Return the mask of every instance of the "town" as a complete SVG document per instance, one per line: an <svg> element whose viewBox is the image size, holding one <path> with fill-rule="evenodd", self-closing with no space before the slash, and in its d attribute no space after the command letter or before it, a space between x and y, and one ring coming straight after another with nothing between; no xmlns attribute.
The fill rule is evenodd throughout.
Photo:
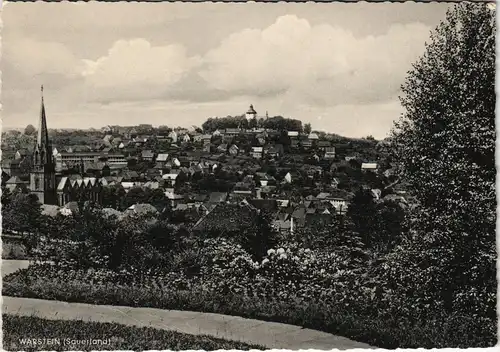
<svg viewBox="0 0 500 352"><path fill-rule="evenodd" d="M234 117L210 118L202 126L189 128L160 126L156 128L145 123L135 126L106 126L98 130L50 130L42 96L38 130L29 125L23 132L15 131L4 132L3 138L2 185L11 192L22 190L36 194L46 214L69 213L81 199L97 202L104 207L126 212L145 211L163 212L168 209L178 218L202 219L221 204L239 204L243 201L256 210L264 210L271 213L273 224L279 231L288 231L320 222L329 225L337 215L345 215L352 199L359 189L367 190L377 202L390 201L406 206L411 199L396 175L397 163L392 161L388 151L389 141L377 141L373 138L351 139L329 133L312 131L310 125L282 117L259 116L252 105L245 114ZM23 145L18 144L20 132L24 140Z"/></svg>
<svg viewBox="0 0 500 352"><path fill-rule="evenodd" d="M2 65L1 215L3 348L10 351L67 350L318 350L492 347L497 343L497 313L496 182L495 5L482 3L390 3L227 4L167 2L48 4L12 2L3 10Z"/></svg>

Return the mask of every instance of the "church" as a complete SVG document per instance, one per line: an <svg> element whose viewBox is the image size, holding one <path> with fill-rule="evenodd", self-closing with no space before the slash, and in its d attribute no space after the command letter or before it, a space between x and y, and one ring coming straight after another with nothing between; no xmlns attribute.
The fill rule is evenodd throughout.
<svg viewBox="0 0 500 352"><path fill-rule="evenodd" d="M75 175L75 178L64 177L56 174L56 163L51 142L49 136L47 125L47 120L43 94L43 85L41 89L42 92L40 112L36 143L33 155L33 166L30 173L29 186L31 193L36 195L41 204L45 204L63 206L67 203L83 196L87 199L93 200L99 202L102 188L101 181L95 178L83 177L83 175Z"/></svg>

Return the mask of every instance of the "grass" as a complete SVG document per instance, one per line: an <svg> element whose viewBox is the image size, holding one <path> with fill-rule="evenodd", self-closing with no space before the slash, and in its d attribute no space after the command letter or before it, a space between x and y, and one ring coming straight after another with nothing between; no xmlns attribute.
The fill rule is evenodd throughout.
<svg viewBox="0 0 500 352"><path fill-rule="evenodd" d="M208 336L192 335L175 332L144 327L142 328L132 327L114 323L104 323L77 321L50 320L34 317L3 314L3 336L4 349L8 351L28 351L51 350L63 351L72 350L132 350L136 351L151 350L208 350L231 349L243 350L256 349L265 349L260 346L252 346L244 343L213 338ZM33 343L29 343L24 339L30 339ZM89 345L88 340L94 341Z"/></svg>
<svg viewBox="0 0 500 352"><path fill-rule="evenodd" d="M409 321L399 317L382 318L356 315L344 308L336 306L334 302L311 302L292 304L269 298L256 298L239 295L224 295L218 292L207 292L200 288L187 291L161 289L157 287L120 286L116 285L93 285L80 281L61 281L45 278L25 279L22 271L7 276L4 280L3 295L95 304L103 304L218 313L262 320L285 323L322 331L343 336L381 348L445 348L490 347L496 344L496 331L485 333L485 326L489 327L492 322L477 322L473 317L448 317L437 314L432 320L422 321Z"/></svg>

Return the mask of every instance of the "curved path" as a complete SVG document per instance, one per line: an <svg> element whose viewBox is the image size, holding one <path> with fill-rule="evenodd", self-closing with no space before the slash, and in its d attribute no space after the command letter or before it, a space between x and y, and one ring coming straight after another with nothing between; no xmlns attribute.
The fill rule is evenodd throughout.
<svg viewBox="0 0 500 352"><path fill-rule="evenodd" d="M23 269L28 267L30 263L30 261L26 260L2 260L1 265L1 274L2 278L9 274L10 274L20 269Z"/></svg>
<svg viewBox="0 0 500 352"><path fill-rule="evenodd" d="M305 349L320 349L329 350L334 349L375 348L369 345L327 333L291 325L256 320L218 314L145 308L104 305L96 305L14 297L3 297L3 313L25 316L34 316L47 319L60 320L78 320L98 322L110 322L139 327L148 327L198 335L207 335L224 339L244 342L250 344L259 345L271 349L286 349L290 350Z"/></svg>

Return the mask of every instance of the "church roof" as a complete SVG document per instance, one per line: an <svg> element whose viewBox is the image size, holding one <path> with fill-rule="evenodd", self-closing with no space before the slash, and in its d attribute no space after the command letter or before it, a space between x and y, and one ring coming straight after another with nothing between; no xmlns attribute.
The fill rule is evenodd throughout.
<svg viewBox="0 0 500 352"><path fill-rule="evenodd" d="M48 131L46 119L46 115L44 103L43 92L43 85L41 88L42 93L41 104L39 123L37 134L37 146L39 147L43 147L41 146L47 147L49 144Z"/></svg>

